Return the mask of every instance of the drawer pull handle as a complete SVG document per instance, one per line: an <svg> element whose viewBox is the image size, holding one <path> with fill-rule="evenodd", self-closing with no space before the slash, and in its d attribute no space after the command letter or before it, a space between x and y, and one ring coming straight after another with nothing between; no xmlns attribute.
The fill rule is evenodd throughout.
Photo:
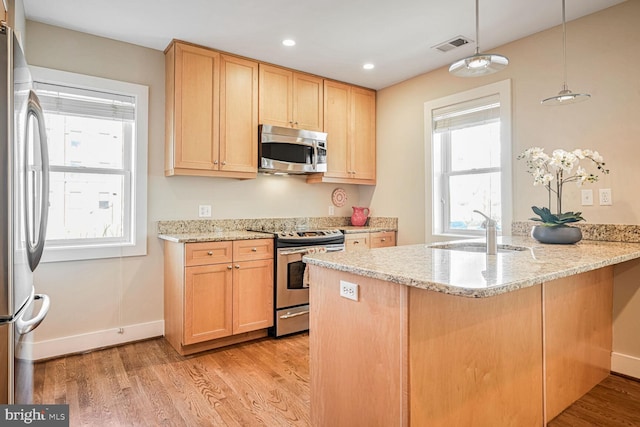
<svg viewBox="0 0 640 427"><path fill-rule="evenodd" d="M214 255L213 254L213 251L209 251L206 253L210 256Z"/></svg>
<svg viewBox="0 0 640 427"><path fill-rule="evenodd" d="M237 269L241 268L240 267L240 265L236 264L235 267Z"/></svg>
<svg viewBox="0 0 640 427"><path fill-rule="evenodd" d="M386 241L386 238L382 238L381 241L384 242Z"/></svg>
<svg viewBox="0 0 640 427"><path fill-rule="evenodd" d="M359 244L359 241L355 240L357 241L354 241L354 245L357 244Z"/></svg>
<svg viewBox="0 0 640 427"><path fill-rule="evenodd" d="M254 247L250 250L253 252L257 252L257 248Z"/></svg>
<svg viewBox="0 0 640 427"><path fill-rule="evenodd" d="M280 319L287 319L304 315L309 314L309 311L304 311L300 312L294 313L287 312L287 314L280 316Z"/></svg>
<svg viewBox="0 0 640 427"><path fill-rule="evenodd" d="M230 265L228 265L227 268L229 270L231 270L233 267Z"/></svg>

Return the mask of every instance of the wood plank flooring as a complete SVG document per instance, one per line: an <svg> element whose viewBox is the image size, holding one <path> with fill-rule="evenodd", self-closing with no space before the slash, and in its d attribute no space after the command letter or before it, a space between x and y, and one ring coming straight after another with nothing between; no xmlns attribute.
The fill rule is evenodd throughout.
<svg viewBox="0 0 640 427"><path fill-rule="evenodd" d="M185 357L178 355L163 338L154 339L79 355L74 355L37 363L35 367L34 403L68 403L70 407L70 426L258 426L281 427L310 425L309 352L308 333L303 333L275 340L270 338ZM549 423L549 427L623 427L640 426L640 382L615 375L611 375L582 398Z"/></svg>
<svg viewBox="0 0 640 427"><path fill-rule="evenodd" d="M616 375L611 375L591 390L584 396L552 420L547 426L551 427L635 427L640 426L640 382L635 380Z"/></svg>
<svg viewBox="0 0 640 427"><path fill-rule="evenodd" d="M163 338L154 339L79 355L75 355L38 363L34 367L34 403L66 403L70 404L70 426L300 426L309 426L309 359L308 334L304 333L278 339L264 339L182 358Z"/></svg>

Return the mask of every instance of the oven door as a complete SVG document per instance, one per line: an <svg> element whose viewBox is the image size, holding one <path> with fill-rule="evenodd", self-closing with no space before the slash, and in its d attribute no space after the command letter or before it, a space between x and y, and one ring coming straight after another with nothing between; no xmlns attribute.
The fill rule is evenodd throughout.
<svg viewBox="0 0 640 427"><path fill-rule="evenodd" d="M309 296L308 283L304 283L305 271L305 265L302 261L302 257L308 252L305 248L283 248L278 250L276 286L276 309L306 304L309 302Z"/></svg>

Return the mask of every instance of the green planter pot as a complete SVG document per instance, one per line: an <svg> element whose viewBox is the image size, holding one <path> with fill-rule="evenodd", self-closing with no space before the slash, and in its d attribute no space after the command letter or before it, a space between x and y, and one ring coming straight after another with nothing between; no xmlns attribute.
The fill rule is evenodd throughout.
<svg viewBox="0 0 640 427"><path fill-rule="evenodd" d="M573 244L579 242L582 238L582 233L580 228L569 226L562 226L552 227L535 225L532 229L531 234L533 238L542 243L553 244Z"/></svg>

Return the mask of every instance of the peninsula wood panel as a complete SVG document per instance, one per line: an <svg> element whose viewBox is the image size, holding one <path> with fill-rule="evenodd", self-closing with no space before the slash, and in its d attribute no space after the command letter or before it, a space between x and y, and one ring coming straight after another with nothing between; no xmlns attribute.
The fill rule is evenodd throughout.
<svg viewBox="0 0 640 427"><path fill-rule="evenodd" d="M465 426L541 426L543 422L542 348L542 299L540 286L535 286L497 296L485 298L467 298L413 288L409 290L409 314L411 425L436 427Z"/></svg>
<svg viewBox="0 0 640 427"><path fill-rule="evenodd" d="M613 267L605 267L597 270L543 283L545 323L546 387L546 421L551 420L608 376L611 368L613 284Z"/></svg>
<svg viewBox="0 0 640 427"><path fill-rule="evenodd" d="M407 346L407 316L406 309L407 287L310 265L310 333L311 426L404 426L408 424L407 368L406 364ZM358 302L339 297L339 283L341 279L350 281L359 285L360 295Z"/></svg>

